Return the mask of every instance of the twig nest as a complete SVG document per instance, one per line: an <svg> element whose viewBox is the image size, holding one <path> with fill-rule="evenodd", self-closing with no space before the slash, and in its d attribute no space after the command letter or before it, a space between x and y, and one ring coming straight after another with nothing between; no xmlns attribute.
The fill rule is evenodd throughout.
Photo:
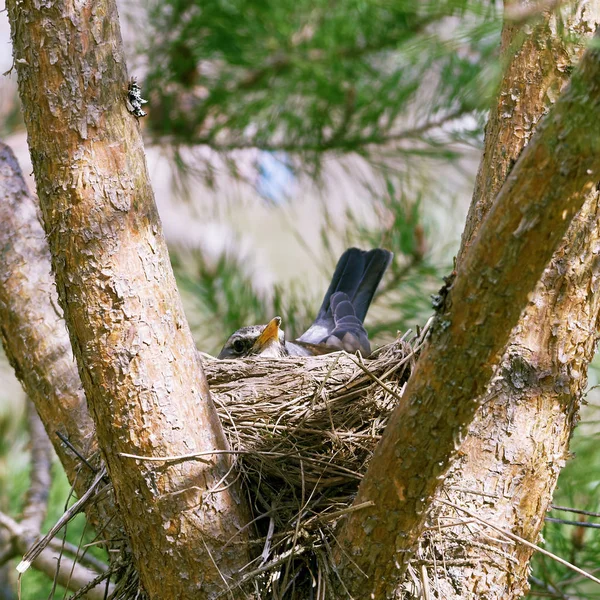
<svg viewBox="0 0 600 600"><path fill-rule="evenodd" d="M417 353L425 337L425 332L409 341L405 337L378 350L368 361L342 352L318 357L223 361L205 359L205 368L212 395L230 443L258 532L256 559L246 569L240 585L254 580L262 595L302 599L310 597L307 586L326 585L335 571L330 566L330 550L335 541L333 534L336 523L350 507L374 449L382 434L390 413L399 400Z"/></svg>

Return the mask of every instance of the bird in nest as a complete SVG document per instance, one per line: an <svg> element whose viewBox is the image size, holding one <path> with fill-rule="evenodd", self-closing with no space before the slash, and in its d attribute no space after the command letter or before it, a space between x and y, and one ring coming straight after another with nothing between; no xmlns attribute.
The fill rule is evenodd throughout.
<svg viewBox="0 0 600 600"><path fill-rule="evenodd" d="M371 351L368 335L364 327L364 320L376 290L393 257L390 251L383 249L376 249L365 251L355 248L349 248L341 255L320 309L314 322L300 337L292 341L286 341L284 332L280 329L281 318L277 316L265 325L250 326L239 329L230 336L218 356L219 359L228 359L254 357L314 356L342 350L352 353L358 351L365 357L370 355Z"/></svg>

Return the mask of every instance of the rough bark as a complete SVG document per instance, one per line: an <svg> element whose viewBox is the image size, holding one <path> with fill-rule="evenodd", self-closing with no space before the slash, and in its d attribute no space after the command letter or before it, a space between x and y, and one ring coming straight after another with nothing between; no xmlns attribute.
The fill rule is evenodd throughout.
<svg viewBox="0 0 600 600"><path fill-rule="evenodd" d="M511 338L492 383L481 401L481 408L439 495L459 507L466 507L505 530L536 544L560 471L568 455L568 444L587 379L586 373L596 345L600 297L598 293L600 228L599 194L596 188L589 196L543 274ZM510 60L499 90L498 99L487 124L485 146L459 259L460 265L513 164L532 135L535 126L568 79L569 68L583 48L568 41L579 38L585 43L600 22L600 1L571 4L563 18L564 34L558 33L556 15L546 15L532 28L518 28L509 23L504 27L502 39L503 55ZM430 578L429 588L445 598L517 598L528 589L528 567L532 552L527 545L509 543L487 527L472 523L444 529L443 536L432 532L423 540L419 558ZM442 504L430 516L431 525L465 521L465 515ZM450 569L436 569L435 553L442 553Z"/></svg>
<svg viewBox="0 0 600 600"><path fill-rule="evenodd" d="M59 2L37 6L16 1L7 2L20 90L35 176L59 294L87 399L140 575L151 598L212 598L226 588L228 578L248 562L244 534L238 533L245 522L245 512L235 484L216 494L209 491L226 477L231 462L224 453L217 456L208 464L191 461L163 466L124 458L121 453L154 456L203 452L227 448L181 306L148 179L139 126L126 107L127 78L115 3L107 2Z"/></svg>
<svg viewBox="0 0 600 600"><path fill-rule="evenodd" d="M70 303L70 313L71 317L79 318L86 321L83 324L79 323L77 334L82 336L78 350L79 358L82 369L85 369L88 385L93 385L89 382L93 379L102 386L102 392L106 397L111 399L112 403L111 407L117 411L113 414L110 414L110 410L102 407L102 398L98 398L99 393L93 401L98 404L97 411L101 418L106 418L108 415L108 422L104 428L109 430L116 425L122 426L119 430L122 439L116 441L113 447L108 448L110 452L124 451L137 454L152 455L187 453L207 450L202 444L181 444L178 448L175 444L171 445L170 440L165 440L163 445L160 441L153 447L152 447L156 440L138 439L127 439L126 433L129 427L136 427L140 420L147 419L149 423L149 430L157 432L154 427L163 427L164 425L159 423L158 425L152 420L152 416L147 409L151 402L144 393L147 390L143 390L138 394L133 394L127 399L124 398L125 391L121 394L116 393L115 388L121 385L130 392L131 388L126 385L131 382L131 369L135 370L139 375L142 361L140 357L142 353L137 347L132 352L131 348L135 346L135 341L131 339L124 341L125 334L122 332L126 327L121 321L128 321L134 313L131 309L131 305L130 300L133 300L129 295L130 291L137 289L137 284L133 277L128 273L124 274L120 271L120 277L113 277L116 271L115 267L120 259L114 257L122 252L125 253L130 257L135 254L129 247L131 253L127 254L128 250L121 247L129 243L134 244L128 240L116 239L125 232L130 225L134 225L141 229L152 229L152 225L148 222L131 215L128 207L127 192L122 190L120 186L127 188L128 182L131 189L134 185L124 179L122 176L119 181L114 181L107 183L103 179L103 170L104 164L101 160L98 168L93 174L94 178L91 182L89 178L83 177L79 180L77 176L71 179L64 176L68 169L62 168L52 172L52 176L63 176L61 180L59 177L56 187L52 187L50 174L44 170L44 165L36 164L36 177L39 170L43 175L42 180L46 185L46 195L52 192L59 196L59 208L53 208L46 198L45 212L50 216L48 228L50 232L54 237L54 242L55 248L61 249L60 241L66 242L62 249L62 253L58 251L55 266L63 278L61 282L62 298L63 302ZM537 483L535 476L535 470L546 460L551 468L555 470L556 464L553 460L561 454L565 437L568 433L570 427L574 404L565 388L564 382L567 381L566 386L572 389L577 375L577 370L579 366L584 364L589 353L590 343L590 339L588 335L590 324L595 318L595 311L594 306L586 304L587 299L581 298L577 303L582 315L577 323L577 327L570 326L570 328L580 334L581 338L575 339L571 338L571 341L567 343L568 348L562 344L561 340L565 339L557 328L548 336L549 331L547 328L545 337L541 341L540 347L551 346L554 358L556 356L564 358L569 353L573 353L580 362L578 363L571 363L568 367L564 367L561 377L558 380L561 384L557 386L555 380L548 377L544 369L545 362L542 360L537 361L532 368L531 361L527 364L523 365L521 361L522 356L519 355L517 365L520 369L512 369L509 383L514 387L518 388L522 387L524 381L528 383L535 392L544 392L534 396L530 396L527 402L531 410L542 410L547 411L543 414L549 414L551 420L547 423L542 423L539 429L533 428L530 433L525 445L529 445L537 443L539 439L548 440L548 430L557 438L554 446L550 447L546 445L540 444L538 449L538 453L534 460L529 463L526 470L526 476L521 473L512 472L519 484L522 484L522 490L527 490L527 486L531 487L532 483ZM586 214L582 211L578 217L578 221L579 225L573 224L570 231L580 231L580 233L574 233L576 245L575 254L569 254L569 257L564 257L560 263L561 268L565 268L568 272L567 278L563 281L555 276L547 280L547 285L552 287L551 295L557 314L564 314L565 309L564 304L569 302L569 298L565 296L564 292L565 286L570 282L579 284L578 290L587 289L593 289L585 286L586 269L589 269L589 263L595 263L595 245L589 246L590 240L597 238L591 238L593 226L592 222L595 218L595 214L596 206L590 206L590 210ZM79 116L82 118L74 121L65 120L64 125L65 129L59 131L60 134L68 139L72 140L77 137L69 127L73 127L79 135L83 135L84 141L78 146L74 142L72 147L79 147L82 150L78 160L78 165L85 164L89 175L93 166L90 157L92 152L98 153L102 146L99 141L105 141L104 139L100 140L82 130L82 123L85 123L86 118L80 110ZM171 466L165 469L155 468L147 464L140 465L142 469L140 479L156 477L158 484L157 488L165 482L159 478L164 475L165 479L170 478L175 479L176 476L183 477L190 475L190 471L183 473L184 468L178 469ZM111 344L114 340L115 346L111 349L115 352L110 358L117 362L121 359L120 365L123 369L118 372L112 371L104 365L97 363L104 357L99 357L98 361L94 361L93 356L94 352L107 352L107 349L102 345L103 339L99 339L104 335L111 338ZM97 286L92 290L82 290L83 283L77 278L67 280L66 272L60 270L60 262L63 259L65 263L70 263L70 268L81 266L82 269L88 269L86 275L94 280L93 284ZM521 414L515 413L514 406L509 401L501 405L500 410L504 410L502 418L509 423L503 434L510 434L519 427L518 423L527 423L525 413ZM456 425L455 431L459 433L458 438L464 429L465 424L468 424L470 407L461 407L458 403L455 415L451 415L450 423ZM106 324L106 328L104 331L93 318L98 315L87 313L84 304L91 299L95 299L96 306L100 306L104 309L107 316ZM523 495L518 503L523 512L514 511L514 516L518 521L523 519L519 515L520 513L526 517L533 515L539 517L540 513L534 502L530 502L527 496ZM434 416L438 417L438 423L443 422L447 416L443 412L445 402L452 402L452 391L450 391L442 403L435 404L435 398L431 399L430 407L433 411L440 410ZM502 462L506 457L499 452L497 442L498 438L494 436L489 436L485 442L489 447L489 454ZM479 447L475 445L469 447L470 440L468 440L461 451L461 456L467 456L472 466L478 458ZM93 223L85 223L87 211L96 211L96 215L101 218L101 228L104 228L101 232L92 230ZM97 198L85 194L85 183L88 183L92 190L88 190L92 195L96 193L102 198L102 192L112 198L113 203L112 207L103 205L101 201L96 202ZM64 232L71 227L76 237L79 235L87 235L87 244L78 245L78 240L67 239ZM115 454L112 458L113 462L111 474L117 472L119 476L123 476L123 472L126 468ZM156 500L159 505L160 501L159 495L152 495L153 489L150 493L144 486L142 489L146 496L141 503L136 504L137 509L144 508L149 498ZM529 525L531 531L535 530L541 522L541 517L531 523L527 522L522 525L521 529L514 530L519 532L526 537L529 530L525 531ZM435 440L436 447L441 440L441 444L446 443L446 448L449 449L447 455L443 455L442 459L448 461L448 457L452 452L454 448L454 443L450 444L449 439L441 437ZM419 416L415 414L418 411L412 411L410 406L406 406L401 410L405 410L404 415L408 417L407 420L413 423L418 422ZM414 488L405 490L407 494L405 501L411 502L411 495L413 500L421 498L416 490L421 482L418 481ZM153 213L152 207L149 208L145 202L148 193L144 192L140 194L146 198L137 198L143 211L145 209L148 215ZM446 344L446 348L450 346L448 340L447 333L438 330L437 335L437 340L438 344ZM459 279L457 283L457 287L465 273L475 273L476 269L473 266L473 259L468 267L470 271L459 268ZM131 148L132 143L129 136L116 142L113 136L111 139L114 147L119 145L119 141L122 141L122 145L127 148ZM161 413L156 420L160 421L161 416L169 414L170 408L167 410L165 402L160 409L154 404L154 409ZM355 591L355 597L362 597L361 594L367 594L371 591L367 589L363 582L359 582L360 587L359 592ZM116 164L120 161L126 162L133 159L129 156L118 155L116 152L114 156ZM26 69L36 62L28 62L33 59L30 55L25 59L25 63L16 63L21 65L21 70ZM139 412L133 417L127 413L127 403L129 402L137 407L133 410ZM149 279L155 278L161 283L160 277L155 272L151 272L151 267L148 260L146 264L150 273ZM534 191L541 189L543 187L539 180L543 180L543 175L531 185ZM64 164L69 154L67 149L61 146L59 149ZM117 102L121 101L125 91L121 88L119 97L119 92L115 92L113 100ZM122 492L125 496L138 483L130 483L129 489L124 483ZM105 233L108 233L109 243L113 242L107 249L101 241ZM165 594L171 593L171 590L166 591L163 581L158 597L165 597ZM413 442L416 448L425 448L422 444L420 446L416 444L423 441L414 436L409 443ZM456 306L459 300L456 288L452 293L451 298ZM123 319L115 318L113 313L118 312L119 308L127 317ZM159 402L165 401L165 395L161 396L160 391L154 394L154 398ZM164 297L169 294L163 293L156 301L165 303L170 301ZM40 118L35 109L32 109L32 114L28 115L28 119ZM513 182L512 191L507 192L510 201L510 194L516 194L514 188L518 188L518 183ZM487 333L490 338L495 338L489 330L493 331L493 327L487 327L487 323L481 326L488 329ZM165 263L164 255L160 249L156 252L161 258L156 261ZM429 473L440 472L443 470L443 465L438 465L433 471L429 469ZM547 400L547 393L549 389L555 396L548 404ZM361 539L362 531L359 528L359 536L354 540L362 545L365 542ZM106 278L104 281L97 281L97 275L100 270ZM484 385L477 381L468 381L476 391L478 385ZM425 429L421 428L420 430L416 430L419 438L425 437ZM143 321L143 317L138 316L131 320L136 321L136 327ZM454 307L449 305L449 316L455 316ZM199 490L191 488L184 491L193 495ZM152 335L156 337L158 333L158 329L152 329L152 331L146 330ZM496 185L499 181L500 175L490 178ZM94 266L79 264L85 262L86 256ZM493 490L499 489L499 482L502 481L498 478L494 485ZM41 146L37 146L38 158L43 155ZM552 172L552 164L545 165L546 172ZM531 328L525 329L529 333L531 338L536 336ZM179 353L174 353L171 358L176 362L179 358ZM487 209L483 207L478 214L481 216L486 213ZM475 489L479 491L484 491L488 489L485 485ZM468 324L469 319L462 314L463 323ZM142 376L135 382L143 387ZM547 495L547 489L541 490L540 497ZM133 327L127 331L131 333L134 338L136 334ZM515 290L511 290L509 285L506 296L511 297L510 294ZM446 356L447 364L452 366L452 359ZM141 301L151 304L154 297L149 301L147 297ZM151 547L149 552L148 561L151 560L150 556L155 548ZM520 573L518 580L518 585L522 585L522 577ZM521 171L527 173L527 166L521 166ZM572 187L575 196L578 189L575 184ZM491 369L491 359L484 364ZM356 520L359 521L364 513L357 514ZM160 244L160 235L151 233L150 238L158 236ZM472 573L473 578L481 576L481 573ZM135 264L136 260L134 256L128 264ZM85 210L81 211L78 210L78 205L83 205ZM519 497L517 489L513 497L513 500ZM38 130L37 135L41 139L43 133ZM68 191L66 192L60 188L64 184ZM575 259L573 263L568 262L570 256ZM141 260L148 258L141 252ZM148 540L150 545L155 544L155 540ZM518 291L521 295L521 299L524 293L522 289ZM456 319L451 324L450 330L455 325ZM57 136L56 125L52 130ZM536 255L537 264L542 260ZM160 386L164 379L160 379L157 384ZM175 418L182 418L181 411ZM464 400L464 394L456 394L454 391L455 397L462 395ZM517 588L516 583L512 589L513 593ZM135 230L133 237L141 232ZM497 507L500 508L501 504L494 501ZM561 174L566 178L567 170ZM599 148L594 148L593 152L597 153ZM562 161L565 155L557 157ZM525 451L531 455L531 451L526 448ZM396 488L392 486L392 496ZM175 482L175 492L177 491L177 482ZM158 368L151 373L157 374ZM64 108L55 108L59 112ZM154 287L154 293L160 285ZM189 427L186 431L187 436L190 431ZM193 431L192 436L187 439L191 441L193 438ZM169 493L169 491L163 489L163 493ZM553 156L547 160L551 163ZM594 162L593 169L598 168ZM122 195L120 197L117 191L121 191ZM431 414L426 414L425 417L431 417ZM81 110L85 113L85 105ZM106 153L102 153L102 157L106 157ZM171 395L176 395L177 391L171 393ZM422 401L426 402L427 400L424 396ZM578 259L583 265L577 264ZM551 188L551 182L546 189ZM507 257L507 263L512 257ZM493 350L489 350L490 355L492 355ZM517 555L522 549L517 549ZM44 119L48 115L44 112ZM175 320L181 316L180 312ZM445 316L447 321L451 317ZM170 333L173 333L174 329L170 329ZM158 359L157 354L152 357ZM395 480L401 482L400 477ZM82 141L75 139L76 143ZM70 214L57 214L63 212ZM84 15L85 20L89 15ZM122 225L124 220L127 225ZM105 268L108 263L110 268ZM548 311L548 306L543 310ZM551 462L548 457L553 457ZM211 545L213 540L208 540ZM218 563L221 568L223 563ZM544 85L540 84L540 90ZM95 127L91 125L91 131ZM111 191L115 192L111 197ZM133 302L134 305L136 300L134 297ZM146 406L140 406L146 402ZM109 460L109 468L112 464ZM141 533L138 527L137 533ZM370 534L373 540L374 534ZM531 539L535 539L535 533ZM162 565L162 561L156 564ZM27 92L32 94L31 89ZM503 294L506 290L502 288ZM512 505L514 508L515 504L513 501ZM590 182L593 179L587 178ZM579 230L572 228L579 227ZM494 350L498 353L501 350ZM192 413L185 413L186 416ZM391 483L396 484L392 479ZM84 226L89 224L89 228ZM494 318L499 318L495 314ZM480 399L478 403L484 401ZM437 452L437 447L433 449ZM183 564L179 566L185 568ZM166 279L168 284L169 277ZM198 421L202 420L199 416ZM208 447L212 446L209 442ZM430 454L429 459L433 458ZM14 16L14 7L12 15ZM123 116L127 118L128 114ZM199 468L197 472L202 471ZM221 558L216 556L217 560ZM179 597L188 597L183 595ZM591 123L595 124L592 119ZM506 298L501 301L505 302ZM147 354L144 359L148 358ZM170 521L172 526L173 520ZM519 73L518 69L515 73ZM84 225L80 225L83 221ZM497 415L502 413L494 413ZM437 431L441 431L438 427ZM545 427L546 431L542 431ZM423 476L427 476L426 472ZM526 193L524 196L527 199ZM185 339L185 334L182 339ZM430 446L424 449L431 448ZM206 555L204 560L207 560ZM429 413L432 411L425 411ZM110 422L112 418L114 421Z"/></svg>
<svg viewBox="0 0 600 600"><path fill-rule="evenodd" d="M0 331L5 352L26 393L33 402L70 482L79 496L85 492L95 475L61 442L57 434L61 432L92 465L99 466L99 458L93 423L87 409L85 397L75 363L51 271L50 255L44 232L38 217L38 204L27 188L17 161L8 146L0 143ZM105 501L90 508L86 515L93 526L98 527L110 521L107 538L122 538L123 533L115 514L112 498L108 497Z"/></svg>
<svg viewBox="0 0 600 600"><path fill-rule="evenodd" d="M360 487L356 503L375 501L374 507L349 515L337 538L343 550L337 552L341 575L354 598L385 597L394 593L423 528L428 509L464 439L510 334L553 253L595 182L600 178L600 127L597 116L600 105L600 51L589 49L573 75L569 86L538 129L505 183L472 244L458 267L458 273L442 308L428 345L424 350L408 383L403 402L396 408Z"/></svg>
<svg viewBox="0 0 600 600"><path fill-rule="evenodd" d="M492 107L486 126L484 149L466 222L457 259L458 264L470 246L512 167L535 130L536 125L559 96L561 90L568 81L570 72L581 56L586 42L596 29L597 9L595 1L571 3L561 16L560 31L556 13L545 13L532 25L508 21L503 27L500 51L501 59L506 65L499 88L496 102ZM510 2L513 7L520 2ZM526 7L529 2L521 2Z"/></svg>
<svg viewBox="0 0 600 600"><path fill-rule="evenodd" d="M85 398L74 363L70 343L58 305L58 299L50 266L50 256L43 229L38 219L37 204L28 191L19 166L9 147L1 143L0 148L0 303L0 329L6 354L26 392L34 403L57 453L71 481L75 479L80 462L61 442L55 432L64 434L84 456L90 456L94 450L92 439L94 428L86 408Z"/></svg>

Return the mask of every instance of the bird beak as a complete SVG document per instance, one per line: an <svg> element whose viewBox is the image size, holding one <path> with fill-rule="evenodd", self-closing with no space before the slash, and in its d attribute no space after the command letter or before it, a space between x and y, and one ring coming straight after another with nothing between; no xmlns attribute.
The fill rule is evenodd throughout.
<svg viewBox="0 0 600 600"><path fill-rule="evenodd" d="M281 318L277 316L270 321L265 327L257 339L253 347L254 348L261 348L265 346L270 342L279 342L279 327L281 323Z"/></svg>

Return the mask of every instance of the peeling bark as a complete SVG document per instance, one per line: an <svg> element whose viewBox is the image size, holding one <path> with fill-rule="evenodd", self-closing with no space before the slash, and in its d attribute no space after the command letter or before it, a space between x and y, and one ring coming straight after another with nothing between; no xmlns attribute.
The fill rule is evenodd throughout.
<svg viewBox="0 0 600 600"><path fill-rule="evenodd" d="M359 490L356 503L374 500L377 506L348 516L338 538L344 551L337 552L341 574L351 594L356 598L383 597L394 594L422 532L428 509L464 439L510 334L552 255L600 174L600 126L597 116L600 106L600 51L589 49L574 72L570 83L521 155L461 263L428 345L424 350L408 383L403 403L395 409Z"/></svg>
<svg viewBox="0 0 600 600"><path fill-rule="evenodd" d="M79 465L78 459L66 449L57 436L56 431L64 434L83 455L89 456L95 451L92 440L94 427L86 407L85 398L74 363L70 342L62 318L50 265L50 256L43 229L38 219L37 205L27 189L20 169L9 147L1 143L0 148L0 279L0 329L6 354L26 392L34 403L57 453L71 481L75 480Z"/></svg>
<svg viewBox="0 0 600 600"><path fill-rule="evenodd" d="M496 102L492 107L486 126L484 149L467 218L457 262L461 262L466 251L470 246L503 184L523 149L533 134L538 123L557 99L562 89L568 82L570 73L582 55L586 43L596 30L598 19L597 2L574 2L562 11L560 27L555 13L545 13L531 26L508 21L503 28L500 48L501 60L506 63ZM513 1L508 5L513 7L520 3ZM522 1L526 8L530 3Z"/></svg>
<svg viewBox="0 0 600 600"><path fill-rule="evenodd" d="M8 4L35 171L62 302L100 439L145 584L153 597L211 598L226 588L222 581L246 563L245 538L235 535L246 519L236 488L217 496L209 491L225 474L230 462L221 457L208 466L193 462L165 465L124 459L119 453L158 456L204 452L226 447L175 289L146 173L137 126L125 109L126 79L113 4L75 5L65 4L33 10L13 1ZM597 318L596 270L598 205L596 195L591 196L568 229L569 246L557 250L553 267L544 273L543 305L531 305L519 328L521 336L504 364L505 378L493 391L499 401L482 395L509 332L562 232L583 201L582 189L599 177L599 59L596 50L510 176L478 238L460 260L458 277L432 340L407 391L408 401L397 409L356 502L374 497L378 504L364 520L365 510L350 516L340 539L371 578L367 583L339 556L343 575L355 598L396 593L398 575L420 534L427 507L478 406L484 404L479 430L477 423L459 453L461 491L455 501L474 506L467 484L478 493L480 509L511 513L511 531L535 540L564 452L584 380L582 376L595 340L590 335ZM505 162L499 161L498 148L514 140L500 127L495 135L489 125L489 167L481 166L479 188L465 239L472 240L521 147L512 144ZM530 551L516 546L513 559L521 564L513 581L506 574L508 559L490 577L490 598L522 591ZM540 105L560 86L550 72L532 82ZM481 591L482 572L464 570L460 574ZM533 107L520 126L527 136L537 118ZM506 443L506 438L527 430L520 447ZM484 455L490 479L483 480L477 465ZM515 61L504 83L523 74ZM512 464L499 476L492 464ZM202 591L196 588L199 571L204 578ZM490 420L500 422L497 430L488 429ZM224 542L233 537L239 541L227 547ZM550 319L552 327L536 327Z"/></svg>
<svg viewBox="0 0 600 600"><path fill-rule="evenodd" d="M36 7L15 0L7 3L30 151L60 299L90 409L140 575L150 598L214 598L226 588L228 579L248 562L244 534L239 534L247 518L235 484L216 494L209 491L225 478L231 463L226 455L217 455L209 465L192 461L164 466L123 458L122 453L157 456L226 449L226 443L178 296L147 172L139 127L126 107L127 78L115 3L108 2L57 2Z"/></svg>
<svg viewBox="0 0 600 600"><path fill-rule="evenodd" d="M499 527L534 543L538 542L559 473L568 456L568 444L586 384L586 371L596 345L600 295L598 289L600 270L599 258L600 238L598 227L600 216L598 192L591 196L573 222L565 239L536 289L535 297L515 329L492 384L481 401L482 406L438 497L467 508ZM444 536L433 535L423 541L420 559L429 569L432 589L440 589L448 600L484 597L501 600L519 597L528 590L528 567L532 552L527 546L508 542L485 526L472 524L444 529ZM439 504L429 518L432 526L468 520L459 512ZM447 570L435 570L432 555L440 552L451 562L462 563Z"/></svg>

